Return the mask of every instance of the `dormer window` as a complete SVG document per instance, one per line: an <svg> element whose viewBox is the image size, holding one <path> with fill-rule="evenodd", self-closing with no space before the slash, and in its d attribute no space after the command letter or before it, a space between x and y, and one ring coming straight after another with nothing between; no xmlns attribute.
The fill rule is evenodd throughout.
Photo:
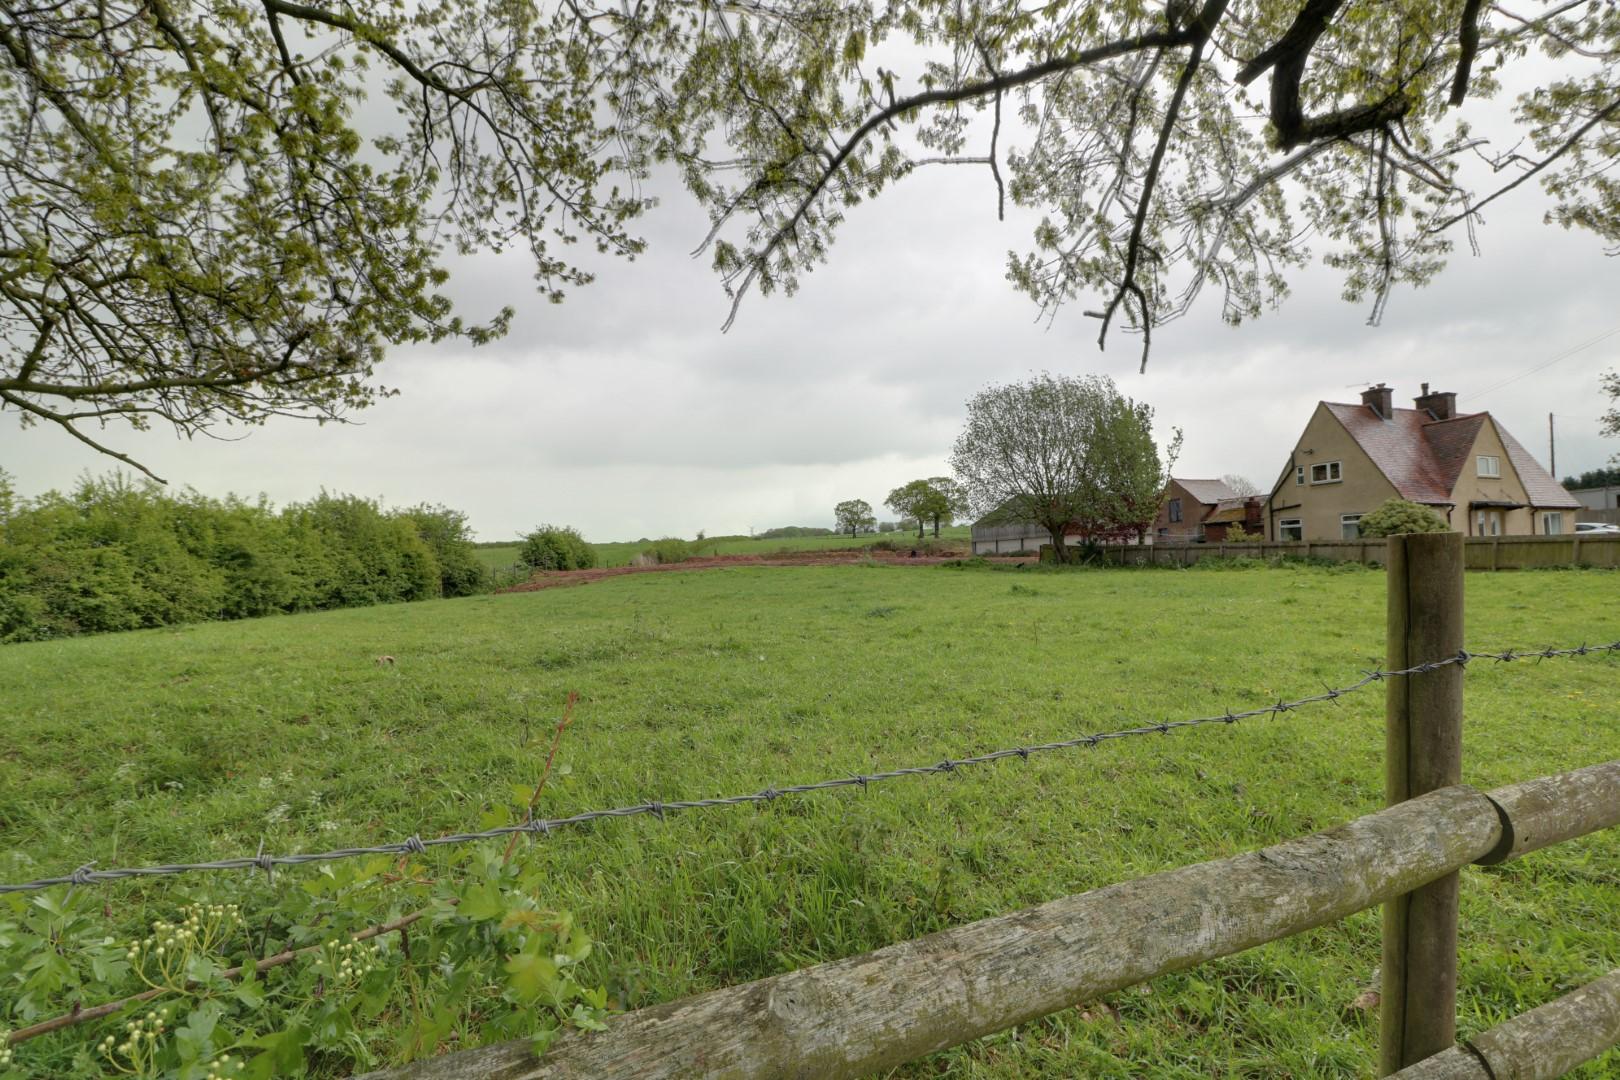
<svg viewBox="0 0 1620 1080"><path fill-rule="evenodd" d="M1341 462L1337 461L1330 461L1311 465L1311 484L1320 484L1338 482L1342 479Z"/></svg>
<svg viewBox="0 0 1620 1080"><path fill-rule="evenodd" d="M1477 468L1478 476L1482 478L1501 478L1500 457L1492 455L1479 455L1477 459Z"/></svg>

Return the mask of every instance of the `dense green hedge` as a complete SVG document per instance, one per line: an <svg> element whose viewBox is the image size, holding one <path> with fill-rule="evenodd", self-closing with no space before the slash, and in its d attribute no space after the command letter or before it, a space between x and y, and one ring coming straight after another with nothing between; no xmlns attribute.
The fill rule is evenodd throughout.
<svg viewBox="0 0 1620 1080"><path fill-rule="evenodd" d="M189 490L173 494L159 485L118 476L84 479L67 494L53 491L34 499L16 498L8 476L0 472L0 641L28 640L210 620L468 594L488 588L488 574L475 557L464 515L437 505L390 511L365 498L328 494L278 510L264 500L214 499Z"/></svg>

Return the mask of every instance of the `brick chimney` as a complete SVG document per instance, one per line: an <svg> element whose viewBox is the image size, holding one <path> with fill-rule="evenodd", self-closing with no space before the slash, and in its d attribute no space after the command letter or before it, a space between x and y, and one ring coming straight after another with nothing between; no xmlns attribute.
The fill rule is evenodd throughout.
<svg viewBox="0 0 1620 1080"><path fill-rule="evenodd" d="M1422 383L1422 394L1414 399L1416 408L1421 411L1429 411L1436 419L1443 420L1449 419L1457 415L1456 404L1456 394L1452 392L1429 392L1429 383Z"/></svg>
<svg viewBox="0 0 1620 1080"><path fill-rule="evenodd" d="M1244 504L1244 518L1243 527L1246 532L1259 534L1263 529L1263 515L1262 500L1257 496L1248 496Z"/></svg>
<svg viewBox="0 0 1620 1080"><path fill-rule="evenodd" d="M1391 418L1393 410L1393 391L1382 382L1375 386L1363 391L1361 396L1363 404L1371 408L1382 418L1386 420Z"/></svg>

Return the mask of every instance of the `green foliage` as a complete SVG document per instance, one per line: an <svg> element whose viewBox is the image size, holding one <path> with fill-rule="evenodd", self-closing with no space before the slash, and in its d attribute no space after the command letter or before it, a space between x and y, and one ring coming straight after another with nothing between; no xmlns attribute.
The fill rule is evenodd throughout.
<svg viewBox="0 0 1620 1080"><path fill-rule="evenodd" d="M796 526L786 526L767 529L754 534L753 539L764 540L794 538L818 537L835 535L834 530L818 527Z"/></svg>
<svg viewBox="0 0 1620 1080"><path fill-rule="evenodd" d="M987 387L968 401L966 425L953 446L951 461L965 498L992 522L1030 522L1042 526L1054 540L1053 558L1065 562L1073 553L1057 539L1074 531L1092 542L1136 536L1150 524L1182 439L1177 429L1163 459L1152 435L1152 407L1123 396L1107 376L1074 377L1041 373L1024 382Z"/></svg>
<svg viewBox="0 0 1620 1080"><path fill-rule="evenodd" d="M1260 543L1264 541L1265 537L1263 532L1247 532L1239 522L1233 522L1226 529L1224 543Z"/></svg>
<svg viewBox="0 0 1620 1080"><path fill-rule="evenodd" d="M876 526L876 519L869 503L861 499L853 499L838 503L835 507L835 518L839 532L848 532L852 538L862 532L872 531Z"/></svg>
<svg viewBox="0 0 1620 1080"><path fill-rule="evenodd" d="M1384 644L1385 574L1350 564L1247 572L1017 570L995 559L988 571L838 567L628 575L589 587L380 607L0 647L5 744L0 750L0 881L27 880L98 860L103 868L266 852L312 851L511 822L514 782L533 779L551 705L575 688L583 704L547 793L549 816L652 799L694 799L1060 739L1107 728L1263 706L1354 680ZM1383 807L1383 696L1372 688L1316 709L871 787L780 799L766 805L606 820L520 846L513 861L543 873L535 894L542 906L572 911L594 940L575 977L627 1010L874 949L953 925L1323 829ZM1377 1021L1346 1007L1380 965L1376 911L1106 998L1121 1015L1070 1009L1027 1026L1025 1037L980 1040L900 1073L1019 1080L1034 1076L1356 1078L1376 1059ZM1476 1032L1611 969L1620 951L1620 829L1500 867L1464 870L1462 1011ZM1469 667L1469 780L1482 790L1612 758L1619 733L1611 662L1595 658ZM1468 646L1493 649L1613 640L1616 571L1470 576ZM33 958L82 970L79 941L143 936L187 902L237 903L256 930L324 874L310 867L277 869L273 893L261 873L178 876L73 891L96 925ZM445 1018L396 997L359 1039L380 1061L484 1042L484 1009L505 1010L505 973L484 968L488 994ZM72 1078L72 1061L134 1015L18 1045L17 1071L29 1078ZM339 921L352 927L415 911L438 887L386 881L389 865ZM264 950L324 940L322 925L279 912ZM302 1056L321 1080L365 1071L348 1050ZM440 868L440 847L400 869L473 885L475 874ZM0 1028L19 1028L18 991L0 986ZM1571 1080L1613 1080L1612 1062L1588 1066ZM1009 592L1015 580L1040 589L1039 598ZM0 924L20 918L0 900Z"/></svg>
<svg viewBox="0 0 1620 1080"><path fill-rule="evenodd" d="M447 251L527 249L541 293L554 302L592 275L563 254L584 237L598 252L631 256L643 246L626 228L648 202L626 179L644 174L647 125L634 122L664 32L650 25L630 34L645 45L632 57L591 19L504 0L386 0L344 5L222 1L206 4L63 6L12 13L0 70L0 126L18 135L0 169L9 196L0 207L6 278L17 286L4 303L13 354L0 364L0 406L76 429L86 419L169 422L184 431L290 415L326 419L390 394L370 378L388 346L456 337L477 345L506 332L512 311L483 311L466 323L445 289ZM612 127L600 107L600 93L615 94Z"/></svg>
<svg viewBox="0 0 1620 1080"><path fill-rule="evenodd" d="M702 121L702 133L687 132L688 182L715 219L710 246L730 292L793 290L828 254L852 204L874 200L929 161L975 160L989 165L1005 198L1027 209L1033 236L1007 259L1007 278L1049 318L1078 298L1101 320L1100 345L1113 327L1140 334L1144 358L1155 329L1208 299L1230 325L1252 320L1287 298L1293 274L1315 259L1339 271L1346 300L1369 303L1375 322L1392 288L1427 283L1442 269L1458 232L1479 222L1474 210L1517 184L1469 161L1488 128L1491 166L1517 154L1555 203L1546 220L1620 243L1620 187L1611 174L1620 81L1620 22L1607 4L1576 4L1498 23L1479 21L1480 5L1400 0L1368 5L1269 0L1246 4L971 5L899 0L875 4L766 6L745 35L705 34L681 81L685 116ZM1524 90L1511 106L1490 102L1522 67ZM969 120L997 108L995 125ZM1019 108L1001 109L1007 93L1017 94Z"/></svg>
<svg viewBox="0 0 1620 1080"><path fill-rule="evenodd" d="M1615 485L1620 485L1620 467L1607 467L1583 472L1579 477L1567 476L1562 480L1562 486L1571 491L1588 488ZM1617 419L1610 434L1620 435L1620 414L1617 414ZM1620 380L1616 380L1616 395L1620 397Z"/></svg>
<svg viewBox="0 0 1620 1080"><path fill-rule="evenodd" d="M1364 538L1381 538L1396 535L1420 533L1437 533L1449 531L1448 525L1430 509L1421 505L1396 498L1391 498L1363 516L1359 523L1359 533Z"/></svg>
<svg viewBox="0 0 1620 1080"><path fill-rule="evenodd" d="M970 513L970 503L966 490L953 479L946 477L913 480L890 492L884 503L910 525L914 524L921 540L924 522L932 522L935 537L939 537L942 524L947 526L957 517Z"/></svg>
<svg viewBox="0 0 1620 1080"><path fill-rule="evenodd" d="M643 561L658 564L670 564L684 562L696 557L697 553L693 545L681 539L670 537L665 537L654 541L640 552L638 558Z"/></svg>
<svg viewBox="0 0 1620 1080"><path fill-rule="evenodd" d="M596 552L573 527L542 525L524 536L518 555L519 560L533 569L550 571L585 569L596 566Z"/></svg>
<svg viewBox="0 0 1620 1080"><path fill-rule="evenodd" d="M266 500L212 499L191 490L172 493L157 484L116 475L84 478L71 490L20 501L6 488L0 543L0 641L29 640L285 612L420 599L484 590L487 576L475 560L469 567L464 516L442 507L419 507L394 514L367 499L329 494L277 511Z"/></svg>
<svg viewBox="0 0 1620 1080"><path fill-rule="evenodd" d="M326 864L310 876L274 884L213 879L145 925L122 924L90 891L61 890L0 898L0 993L10 999L9 1019L21 1026L87 1006L157 990L157 995L99 1020L3 1050L29 1075L244 1080L315 1074L336 1075L431 1055L476 1012L478 1039L530 1038L542 1049L564 1025L598 1030L606 1014L606 993L580 983L576 966L591 953L592 940L567 912L547 910L538 898L547 894L543 871L503 860L499 846L485 846L426 861L380 857ZM245 961L296 951L294 959L245 978L237 973ZM374 933L373 926L395 924L410 919L403 932Z"/></svg>
<svg viewBox="0 0 1620 1080"><path fill-rule="evenodd" d="M1620 437L1620 369L1603 374L1601 378L1602 391L1610 398L1611 406L1600 419L1602 435L1613 437ZM1620 479L1611 478L1620 475L1620 469L1605 470L1612 476L1608 483L1620 483ZM1620 234L1620 210L1614 216L1615 231ZM1620 188L1613 192L1616 203L1620 201ZM1620 453L1610 460L1620 462Z"/></svg>
<svg viewBox="0 0 1620 1080"><path fill-rule="evenodd" d="M416 528L419 537L433 553L440 575L440 595L447 597L470 595L486 591L490 582L490 574L484 562L479 558L465 514L441 505L423 504L399 511L396 516L408 521Z"/></svg>

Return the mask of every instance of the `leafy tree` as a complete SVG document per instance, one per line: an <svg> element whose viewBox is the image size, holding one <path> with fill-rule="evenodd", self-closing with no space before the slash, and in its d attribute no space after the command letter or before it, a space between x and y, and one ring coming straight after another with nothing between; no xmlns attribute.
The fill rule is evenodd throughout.
<svg viewBox="0 0 1620 1080"><path fill-rule="evenodd" d="M1562 480L1562 486L1571 490L1620 484L1620 467L1611 467L1585 471L1579 477L1567 476ZM1620 426L1616 426L1613 434L1620 434Z"/></svg>
<svg viewBox="0 0 1620 1080"><path fill-rule="evenodd" d="M871 505L864 500L854 499L838 503L835 507L835 518L839 532L847 530L853 538L861 531L869 531L875 527L876 521Z"/></svg>
<svg viewBox="0 0 1620 1080"><path fill-rule="evenodd" d="M593 568L596 564L596 552L575 528L541 525L521 538L523 542L518 553L520 561L536 570L569 570Z"/></svg>
<svg viewBox="0 0 1620 1080"><path fill-rule="evenodd" d="M440 505L423 504L396 512L399 516L412 524L421 540L433 551L440 575L441 595L447 597L463 596L485 591L489 582L489 572L477 556L466 514Z"/></svg>
<svg viewBox="0 0 1620 1080"><path fill-rule="evenodd" d="M1058 561L1069 558L1063 538L1072 530L1093 541L1141 528L1152 519L1168 465L1161 462L1151 434L1152 409L1121 396L1110 379L1096 375L1080 378L1042 373L1025 382L989 387L969 400L967 422L950 455L952 467L972 505L992 520L1035 522L1049 532Z"/></svg>
<svg viewBox="0 0 1620 1080"><path fill-rule="evenodd" d="M939 538L941 523L950 524L957 518L968 516L971 512L971 502L965 489L951 477L932 477L927 482L936 495L929 507L929 516L932 520L934 537Z"/></svg>
<svg viewBox="0 0 1620 1080"><path fill-rule="evenodd" d="M331 419L389 393L370 379L387 346L456 336L478 344L505 332L512 312L484 312L468 323L445 295L444 251L527 247L541 292L554 302L591 275L562 255L576 241L629 257L642 248L626 226L648 203L634 186L616 187L613 175L639 176L645 161L632 117L660 50L659 29L675 11L652 12L634 28L599 26L580 8L498 0L373 0L366 4L292 0L211 0L207 3L112 1L8 7L0 34L0 123L8 149L0 163L7 198L0 205L0 318L7 346L0 360L0 407L59 426L97 449L129 462L85 433L85 423L165 421L188 433L226 422L258 423L275 414ZM637 57L617 37L621 31L650 34Z"/></svg>
<svg viewBox="0 0 1620 1080"><path fill-rule="evenodd" d="M1479 225L1483 208L1535 177L1555 200L1549 219L1620 243L1620 187L1608 173L1620 103L1620 23L1609 4L1576 0L1530 14L1476 2L1309 0L1192 0L1156 5L944 4L901 0L886 5L758 5L747 35L714 35L694 53L707 61L684 79L689 112L730 148L736 180L722 187L696 162L687 165L691 183L717 219L710 241L732 295L796 286L797 275L823 259L846 206L875 196L925 164L962 164L989 169L1000 211L1007 199L1044 211L1030 253L1010 258L1009 277L1048 313L1082 293L1095 294L1100 343L1119 320L1141 333L1144 362L1153 328L1184 313L1213 284L1228 322L1252 318L1287 294L1288 274L1318 250L1344 276L1347 299L1370 302L1375 321L1396 284L1423 284L1442 268L1455 230ZM1498 150L1479 136L1471 119L1499 90L1501 69L1533 53L1546 57L1553 73L1515 101L1511 132Z"/></svg>
<svg viewBox="0 0 1620 1080"><path fill-rule="evenodd" d="M1602 389L1615 404L1601 418L1601 431L1603 435L1611 437L1620 437L1620 371L1611 371L1602 376ZM1620 470L1604 470L1614 478L1601 483L1620 483ZM1611 460L1620 463L1620 454L1616 454Z"/></svg>
<svg viewBox="0 0 1620 1080"><path fill-rule="evenodd" d="M988 387L969 400L967 421L953 448L951 466L981 515L998 520L1034 522L1049 531L1056 561L1066 561L1065 536L1073 522L1092 515L1095 492L1086 482L1089 472L1088 454L1103 420L1103 389L1098 377L1074 378L1043 373L1027 382Z"/></svg>
<svg viewBox="0 0 1620 1080"><path fill-rule="evenodd" d="M887 507L908 521L915 521L918 540L924 536L924 520L930 516L935 505L939 501L940 495L926 480L918 479L891 490L885 501Z"/></svg>
<svg viewBox="0 0 1620 1080"><path fill-rule="evenodd" d="M1359 533L1364 538L1381 538L1396 535L1423 533L1437 533L1449 531L1448 525L1427 507L1397 498L1391 498L1363 516L1359 523Z"/></svg>
<svg viewBox="0 0 1620 1080"><path fill-rule="evenodd" d="M1174 429L1162 459L1152 431L1153 408L1118 394L1109 381L1103 421L1092 456L1095 462L1091 483L1099 490L1092 504L1096 517L1080 521L1082 535L1091 541L1120 540L1133 536L1140 542L1153 524L1182 443L1181 429Z"/></svg>
<svg viewBox="0 0 1620 1080"><path fill-rule="evenodd" d="M705 245L735 303L751 290L791 289L826 253L846 211L928 164L961 164L990 170L1000 213L1007 198L1044 212L1028 253L1010 258L1010 279L1046 311L1094 293L1100 343L1119 321L1141 332L1145 359L1153 328L1186 312L1212 284L1226 320L1239 323L1280 300L1313 243L1377 318L1394 285L1425 282L1441 269L1455 230L1480 224L1482 210L1533 178L1552 195L1551 220L1620 244L1620 187L1609 172L1620 105L1620 24L1608 3L1576 0L1529 15L1476 1L1180 0L1165 5L683 0L543 5L534 0L212 0L205 4L111 1L10 7L0 34L0 125L7 134L0 226L1 407L61 426L102 451L84 428L107 418L190 430L281 415L335 417L387 393L372 377L388 346L455 335L478 343L505 331L509 312L460 316L444 292L444 250L529 249L542 292L553 300L590 276L560 253L578 240L629 257L642 248L627 227L648 203L635 182L655 159L669 161L714 219ZM1498 150L1469 123L1508 65L1539 53L1552 72L1512 105L1513 130Z"/></svg>

